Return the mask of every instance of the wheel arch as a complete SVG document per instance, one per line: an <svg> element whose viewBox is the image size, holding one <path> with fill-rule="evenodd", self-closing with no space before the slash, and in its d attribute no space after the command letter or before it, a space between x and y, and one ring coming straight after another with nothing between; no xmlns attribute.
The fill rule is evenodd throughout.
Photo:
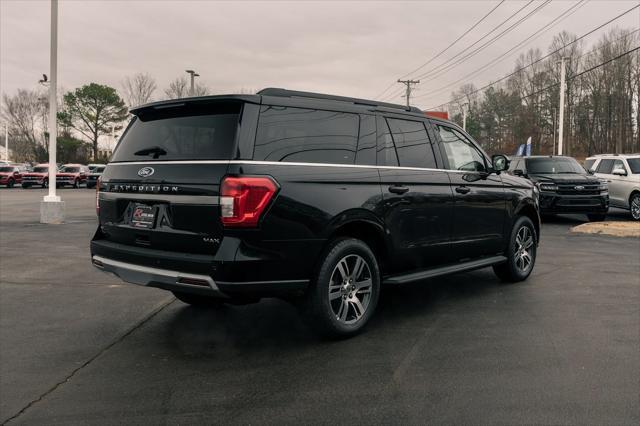
<svg viewBox="0 0 640 426"><path fill-rule="evenodd" d="M327 244L334 239L342 237L352 237L363 241L370 247L377 259L381 270L385 268L389 261L389 253L385 237L385 229L383 224L379 222L373 213L369 212L366 213L354 211L340 215L340 219L331 225L327 234Z"/></svg>
<svg viewBox="0 0 640 426"><path fill-rule="evenodd" d="M535 206L533 200L527 199L521 202L515 210L512 221L511 228L519 216L525 216L529 218L533 222L536 233L536 243L539 243L540 239L540 230L541 230L539 213L537 208Z"/></svg>

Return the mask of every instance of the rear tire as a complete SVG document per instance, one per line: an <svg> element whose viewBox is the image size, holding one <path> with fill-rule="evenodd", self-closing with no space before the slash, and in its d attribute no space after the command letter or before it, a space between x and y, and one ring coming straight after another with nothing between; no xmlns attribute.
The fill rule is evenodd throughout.
<svg viewBox="0 0 640 426"><path fill-rule="evenodd" d="M632 196L631 195L629 206L630 204L630 211L632 219L636 221L640 221L640 193L635 192Z"/></svg>
<svg viewBox="0 0 640 426"><path fill-rule="evenodd" d="M587 216L589 221L592 222L600 222L605 220L606 216L606 214L588 214Z"/></svg>
<svg viewBox="0 0 640 426"><path fill-rule="evenodd" d="M80 181L77 179L75 179L73 184L73 188L75 189L79 189L80 187Z"/></svg>
<svg viewBox="0 0 640 426"><path fill-rule="evenodd" d="M516 220L512 229L507 251L507 261L493 267L495 274L504 282L517 282L525 280L531 273L535 265L537 246L537 237L535 228L533 222L527 216L521 216Z"/></svg>
<svg viewBox="0 0 640 426"><path fill-rule="evenodd" d="M308 290L303 304L304 314L308 320L311 327L324 336L335 338L341 338L353 336L362 330L374 313L379 298L381 278L377 260L374 254L365 242L352 238L339 238L330 243L325 253L314 280Z"/></svg>
<svg viewBox="0 0 640 426"><path fill-rule="evenodd" d="M179 300L185 303L195 307L202 308L218 308L224 305L223 300L213 297L181 292L173 291L173 295Z"/></svg>

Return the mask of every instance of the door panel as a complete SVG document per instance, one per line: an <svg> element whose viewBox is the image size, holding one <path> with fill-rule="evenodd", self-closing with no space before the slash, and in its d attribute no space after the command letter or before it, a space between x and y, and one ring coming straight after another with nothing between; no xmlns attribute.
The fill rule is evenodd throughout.
<svg viewBox="0 0 640 426"><path fill-rule="evenodd" d="M389 233L397 269L418 269L439 265L451 260L450 251L450 242L454 201L447 172L441 171L410 170L398 169L379 169L385 208L385 220Z"/></svg>
<svg viewBox="0 0 640 426"><path fill-rule="evenodd" d="M489 173L487 157L472 141L468 136L458 129L438 122L436 126L440 140L441 151L446 161L455 201L452 221L453 225L451 247L459 260L490 255L503 251L504 246L505 226L507 201L501 176Z"/></svg>

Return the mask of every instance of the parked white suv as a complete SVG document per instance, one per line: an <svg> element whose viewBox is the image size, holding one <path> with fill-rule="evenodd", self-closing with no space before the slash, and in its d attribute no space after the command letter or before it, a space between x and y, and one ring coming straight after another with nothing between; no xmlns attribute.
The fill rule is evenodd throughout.
<svg viewBox="0 0 640 426"><path fill-rule="evenodd" d="M616 207L630 210L633 220L640 220L640 154L613 155L607 154L605 155L597 155L586 159L584 167L598 177L607 180L609 188L610 205Z"/></svg>

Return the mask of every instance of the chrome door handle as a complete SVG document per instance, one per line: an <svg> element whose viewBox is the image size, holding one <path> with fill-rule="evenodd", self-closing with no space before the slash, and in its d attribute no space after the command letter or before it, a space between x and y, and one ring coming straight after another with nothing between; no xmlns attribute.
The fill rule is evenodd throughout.
<svg viewBox="0 0 640 426"><path fill-rule="evenodd" d="M466 194L470 192L470 188L469 188L465 186L459 186L455 188L455 191L461 194Z"/></svg>
<svg viewBox="0 0 640 426"><path fill-rule="evenodd" d="M395 185L393 185L388 187L389 192L397 194L403 194L409 191L409 188L405 186Z"/></svg>

